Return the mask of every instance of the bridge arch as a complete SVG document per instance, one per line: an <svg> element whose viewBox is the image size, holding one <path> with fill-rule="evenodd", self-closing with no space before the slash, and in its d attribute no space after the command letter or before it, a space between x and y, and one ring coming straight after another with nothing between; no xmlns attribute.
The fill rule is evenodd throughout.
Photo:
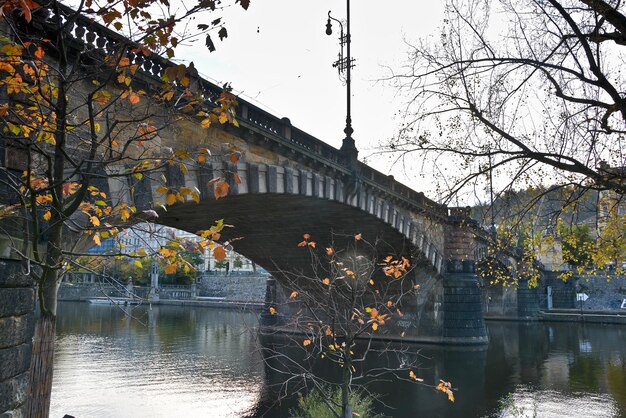
<svg viewBox="0 0 626 418"><path fill-rule="evenodd" d="M168 186L197 188L202 196L199 203L188 201L169 206L166 211L157 209L159 216L156 223L192 232L206 229L219 219L235 226L222 231L224 240L243 237L235 243L235 250L271 272L280 269L305 269L309 262L309 256L296 246L306 232L321 245L328 245L332 240L337 247L342 247L341 239L359 233L369 240L380 239L392 250L416 257L437 272L441 272L444 262L443 252L436 244L424 222L381 191L348 179L337 178L307 170L283 166L242 162L235 164L214 162L183 174L175 166L164 172ZM143 209L158 207L157 203L164 203L164 196L156 192L161 173L154 173L134 183L133 198L137 207ZM209 181L226 171L231 193L225 198L216 200L213 195L213 186L208 185ZM114 193L125 193L117 186L111 183L108 188ZM240 179L238 183L233 179L235 171Z"/></svg>

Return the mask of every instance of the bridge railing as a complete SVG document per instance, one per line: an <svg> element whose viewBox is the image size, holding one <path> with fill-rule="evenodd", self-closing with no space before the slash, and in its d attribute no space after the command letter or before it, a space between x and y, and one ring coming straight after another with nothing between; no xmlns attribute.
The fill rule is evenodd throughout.
<svg viewBox="0 0 626 418"><path fill-rule="evenodd" d="M156 54L145 55L131 51L139 45L123 36L83 15L75 15L75 10L57 2L61 16L55 16L52 10L39 11L37 19L42 29L53 30L57 27L56 19L66 22L72 16L73 22L66 27L74 41L72 45L79 53L87 51L103 57L124 49L131 63L140 66L142 76L154 82L160 81L167 68L175 64ZM345 159L341 151L293 126L287 118L279 118L240 98L237 113L241 126L245 128L253 127L265 133L271 138L278 138L280 142L302 152L339 171L349 175ZM447 208L425 197L423 193L417 192L363 163L359 163L360 176L363 181L372 186L379 188L425 213L439 217L447 217ZM190 81L200 88L208 105L217 106L216 100L223 88L195 74Z"/></svg>

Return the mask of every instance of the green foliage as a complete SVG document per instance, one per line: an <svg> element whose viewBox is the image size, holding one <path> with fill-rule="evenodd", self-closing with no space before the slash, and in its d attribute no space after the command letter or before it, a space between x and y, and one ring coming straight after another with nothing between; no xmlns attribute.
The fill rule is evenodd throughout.
<svg viewBox="0 0 626 418"><path fill-rule="evenodd" d="M160 260L159 275L160 273L160 281L165 284L189 285L195 282L198 273L196 269L188 268L178 268L175 273L170 274L166 274L165 269L166 263ZM179 255L185 262L194 267L203 264L203 255L196 251L182 251Z"/></svg>
<svg viewBox="0 0 626 418"><path fill-rule="evenodd" d="M341 390L337 387L325 387L320 390L317 390L299 399L298 407L290 411L292 418L335 418L341 415ZM382 418L385 416L374 412L372 405L375 399L370 395L362 391L355 390L350 393L349 398L349 404L353 406L353 416L358 416L362 418Z"/></svg>
<svg viewBox="0 0 626 418"><path fill-rule="evenodd" d="M559 224L559 231L562 240L563 262L577 267L582 266L588 266L592 261L592 256L594 241L590 233L589 227L585 224L581 225L567 225Z"/></svg>

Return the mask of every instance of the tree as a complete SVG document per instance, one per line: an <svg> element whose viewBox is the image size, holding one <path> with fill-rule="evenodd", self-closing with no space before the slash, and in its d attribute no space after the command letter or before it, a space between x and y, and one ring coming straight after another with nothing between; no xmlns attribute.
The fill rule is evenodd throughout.
<svg viewBox="0 0 626 418"><path fill-rule="evenodd" d="M63 272L88 245L100 245L103 239L120 236L124 227L142 220L155 220L159 214L154 210L139 211L126 196L133 193L135 185L146 176L170 166L185 172L188 166L205 162L210 153L206 148L173 150L163 149L159 134L183 123L195 123L205 128L213 124L237 123L234 117L235 98L227 87L215 97L207 97L192 65L177 65L158 56L160 52L173 59L177 44L202 36L209 50L216 48L209 35L217 30L220 40L228 36L223 22L213 14L222 6L220 2L206 0L175 12L167 0L96 3L86 0L73 10L54 0L44 2L3 0L0 4L0 15L6 34L0 40L0 125L2 146L10 163L0 169L4 200L1 210L3 233L13 238L11 250L24 261L25 271L31 274L36 285L40 311L36 327L30 375L30 385L26 416L48 417L52 373L58 284ZM188 200L199 201L199 192L184 187L174 188L163 179L163 185L156 191L165 197L163 207ZM166 260L166 271L172 274L180 263L180 243L175 242L158 250L156 254ZM109 179L119 179L121 184L128 184L129 179L136 184L118 196L106 193L102 185ZM205 240L197 244L204 251L225 225L221 223L201 232ZM228 184L223 177L213 181L217 198L227 195ZM149 255L145 249L127 255L141 268L141 259ZM206 14L214 17L190 31L191 20ZM126 34L121 36L93 21L99 21ZM239 155L233 147L228 152L235 162ZM249 0L236 0L246 10Z"/></svg>
<svg viewBox="0 0 626 418"><path fill-rule="evenodd" d="M359 399L369 392L362 386L368 379L380 379L391 376L416 383L425 384L411 368L416 366L416 356L399 341L389 344L376 345L374 336L387 334L386 328L394 328L399 335L395 322L404 316L402 309L412 301L419 286L410 278L411 264L407 257L387 255L380 259L377 250L380 243L370 243L359 234L347 238L348 244L343 248L336 248L334 244L321 249L308 233L298 245L312 257L309 272L279 272L285 279L283 286L289 296L284 304L268 306L268 314L281 317L285 322L279 329L292 335L291 344L302 351L303 360L288 357L283 348L277 350L264 346L266 361L272 369L288 374L285 385L301 378L298 383L306 389L318 392L333 417L353 417L350 393L360 386ZM339 379L329 382L325 376L315 375L315 362L327 363L339 373ZM442 381L432 387L447 394L450 401L455 400L450 383ZM366 365L367 357L376 355L376 366L371 368ZM393 364L400 357L400 364Z"/></svg>
<svg viewBox="0 0 626 418"><path fill-rule="evenodd" d="M626 166L624 135L626 131L626 97L624 93L625 76L621 70L626 48L626 19L622 0L506 0L499 2L487 0L449 0L446 4L444 25L437 40L427 39L411 47L410 60L406 70L390 77L409 98L405 114L405 123L397 137L388 144L388 149L403 154L418 152L429 161L435 160L443 177L439 179L448 199L474 186L495 185L498 193L511 187L525 188L530 185L574 185L587 189L612 190L623 196L626 191L625 170L609 168Z"/></svg>

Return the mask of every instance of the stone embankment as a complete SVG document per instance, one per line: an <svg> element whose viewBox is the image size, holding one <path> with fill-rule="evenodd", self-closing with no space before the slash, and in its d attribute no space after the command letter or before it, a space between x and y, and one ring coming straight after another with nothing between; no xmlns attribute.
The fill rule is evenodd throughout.
<svg viewBox="0 0 626 418"><path fill-rule="evenodd" d="M18 261L6 259L0 259L0 418L18 418L23 416L22 408L26 398L34 324L34 318L35 296L31 277L22 273L22 266Z"/></svg>
<svg viewBox="0 0 626 418"><path fill-rule="evenodd" d="M151 303L203 307L247 307L256 309L262 308L265 298L267 275L257 274L233 274L229 275L202 275L195 284L188 286L175 286L161 285L159 291L159 300ZM124 287L122 284L117 286L97 283L81 284L63 283L59 291L59 301L83 301L93 298L133 298L139 300L148 300L149 288L141 286Z"/></svg>

